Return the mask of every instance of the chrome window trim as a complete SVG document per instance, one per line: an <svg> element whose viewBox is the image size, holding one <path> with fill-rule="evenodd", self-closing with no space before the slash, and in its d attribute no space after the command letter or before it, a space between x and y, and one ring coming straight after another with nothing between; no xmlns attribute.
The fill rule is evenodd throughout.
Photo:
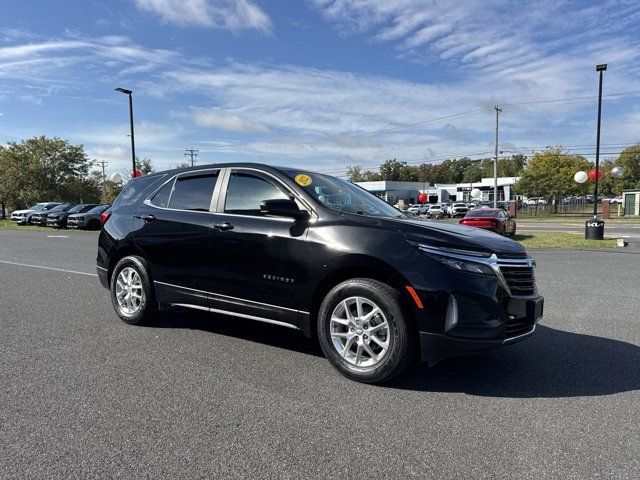
<svg viewBox="0 0 640 480"><path fill-rule="evenodd" d="M249 303L271 307L279 309L288 310L297 313L303 313L308 314L309 312L281 306L260 302L232 296L220 294L218 293L200 290L159 281L154 281L154 283L158 284L182 289L192 291L199 293L226 298L234 300L238 300Z"/></svg>
<svg viewBox="0 0 640 480"><path fill-rule="evenodd" d="M488 257L483 257L473 256L473 254L467 255L460 253L453 253L453 251L419 243L419 249L427 253L457 259L474 263L480 263L491 268L503 287L511 297L518 298L528 298L537 296L535 295L513 295L500 268L501 266L529 268L535 268L536 264L535 260L530 257L519 259L513 259L499 258L494 252Z"/></svg>
<svg viewBox="0 0 640 480"><path fill-rule="evenodd" d="M175 306L189 308L205 311L213 313L218 313L253 320L285 327L297 330L299 330L299 327L288 323L276 320L269 319L262 317L251 315L234 312L220 309L206 307L184 303L173 303L170 305Z"/></svg>
<svg viewBox="0 0 640 480"><path fill-rule="evenodd" d="M216 213L214 209L216 200L220 193L220 178L224 168L204 168L200 170L192 170L176 174L165 181L148 196L142 203L146 205L158 209L171 211L197 213L204 214L209 214ZM189 174L193 174L197 175L203 172L218 172L218 179L213 191L209 207L209 211L190 210L171 208L169 207L177 179L182 176L188 176ZM163 207L153 204L151 200L155 194L170 182L174 182L167 203L167 207Z"/></svg>

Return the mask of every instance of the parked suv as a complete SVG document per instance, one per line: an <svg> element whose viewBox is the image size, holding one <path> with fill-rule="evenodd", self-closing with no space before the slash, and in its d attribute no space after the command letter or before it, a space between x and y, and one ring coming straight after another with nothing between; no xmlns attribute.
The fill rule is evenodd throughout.
<svg viewBox="0 0 640 480"><path fill-rule="evenodd" d="M15 224L25 225L31 223L31 219L34 213L39 212L48 212L53 208L60 204L60 202L42 202L34 205L28 209L18 210L13 211L11 215L11 219Z"/></svg>
<svg viewBox="0 0 640 480"><path fill-rule="evenodd" d="M74 204L63 203L56 206L48 210L41 210L32 214L31 220L31 224L42 226L47 226L47 219L49 214L54 214L60 212L65 212L72 208L73 208Z"/></svg>
<svg viewBox="0 0 640 480"><path fill-rule="evenodd" d="M520 244L491 232L450 223L415 221L357 185L326 175L295 169L243 163L200 166L153 174L130 181L109 210L102 215L103 226L98 240L97 271L102 285L109 289L113 307L122 320L133 325L153 319L162 308L185 307L265 322L302 331L306 336L316 336L324 353L335 368L350 379L371 383L385 382L405 369L417 353L431 365L448 356L487 350L530 337L543 313L543 301L534 282L534 262Z"/></svg>
<svg viewBox="0 0 640 480"><path fill-rule="evenodd" d="M67 228L68 217L73 214L78 213L84 213L92 209L98 205L96 204L79 204L66 211L54 213L48 215L47 220L47 227L63 228Z"/></svg>
<svg viewBox="0 0 640 480"><path fill-rule="evenodd" d="M83 213L77 213L69 215L67 222L67 227L70 228L95 230L100 229L101 223L101 214L111 206L108 204L102 204L104 205L99 205Z"/></svg>
<svg viewBox="0 0 640 480"><path fill-rule="evenodd" d="M452 217L456 217L465 216L469 210L469 209L465 203L455 203L451 206L450 211L450 213Z"/></svg>

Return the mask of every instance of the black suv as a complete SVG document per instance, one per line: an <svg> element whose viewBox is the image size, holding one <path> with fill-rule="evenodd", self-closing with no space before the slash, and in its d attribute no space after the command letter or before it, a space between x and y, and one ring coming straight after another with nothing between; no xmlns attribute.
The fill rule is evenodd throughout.
<svg viewBox="0 0 640 480"><path fill-rule="evenodd" d="M538 294L534 280L534 262L521 245L494 233L450 223L414 221L375 196L348 181L302 170L254 164L224 164L194 167L149 175L129 182L110 209L103 214L96 267L102 284L109 289L116 313L127 323L136 324L152 319L159 310L180 306L265 322L302 331L307 336L316 335L327 358L341 373L355 380L372 383L386 381L403 370L419 350L422 360L432 364L448 356L487 350L524 339L533 333L543 309L543 298Z"/></svg>

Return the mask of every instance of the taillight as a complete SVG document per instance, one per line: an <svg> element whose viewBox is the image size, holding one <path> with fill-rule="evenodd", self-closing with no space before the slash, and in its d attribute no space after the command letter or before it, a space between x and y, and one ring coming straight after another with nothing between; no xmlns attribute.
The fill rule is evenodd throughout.
<svg viewBox="0 0 640 480"><path fill-rule="evenodd" d="M104 225L111 215L111 212L110 212L106 211L108 212L103 212L101 215L101 224Z"/></svg>

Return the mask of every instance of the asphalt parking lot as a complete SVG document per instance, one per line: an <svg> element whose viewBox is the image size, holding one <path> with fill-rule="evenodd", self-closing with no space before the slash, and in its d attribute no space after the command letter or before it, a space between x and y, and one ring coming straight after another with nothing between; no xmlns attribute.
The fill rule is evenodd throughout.
<svg viewBox="0 0 640 480"><path fill-rule="evenodd" d="M546 298L545 317L533 339L485 355L448 360L431 369L418 365L388 386L378 387L353 383L335 372L312 341L289 329L190 311L178 311L153 325L138 327L123 324L113 312L107 293L99 284L94 269L96 234L8 230L0 235L0 478L461 478L638 478L640 474L640 274L640 251L627 249L597 252L571 251L536 251L538 287Z"/></svg>

